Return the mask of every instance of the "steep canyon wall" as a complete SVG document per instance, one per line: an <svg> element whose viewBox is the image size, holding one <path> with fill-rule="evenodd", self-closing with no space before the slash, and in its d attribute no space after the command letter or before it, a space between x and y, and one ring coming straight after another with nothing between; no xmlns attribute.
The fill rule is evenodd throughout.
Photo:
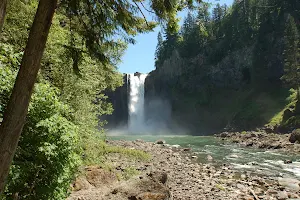
<svg viewBox="0 0 300 200"><path fill-rule="evenodd" d="M283 73L283 63L280 57L274 55L275 60L279 61L270 60L270 65L268 66L267 81L262 83L256 81L255 69L253 69L253 59L254 45L252 45L233 52L226 56L219 62L211 65L205 56L199 55L192 59L186 59L181 57L179 53L175 50L170 58L164 61L163 65L150 73L146 79L145 86L145 96L147 100L156 97L162 98L169 102L171 106L172 123L182 127L187 130L192 134L201 135L211 134L226 129L232 129L245 130L260 127L271 122L273 117L284 108L285 100L290 94L287 90L283 88L280 79Z"/></svg>

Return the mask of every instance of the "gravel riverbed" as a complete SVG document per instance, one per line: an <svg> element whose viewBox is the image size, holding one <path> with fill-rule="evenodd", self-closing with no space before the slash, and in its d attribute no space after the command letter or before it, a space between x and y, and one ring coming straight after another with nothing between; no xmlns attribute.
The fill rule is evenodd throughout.
<svg viewBox="0 0 300 200"><path fill-rule="evenodd" d="M246 200L255 200L264 199L269 200L282 199L300 199L300 182L296 179L281 177L269 177L259 176L249 173L235 170L229 165L224 165L216 167L209 163L203 164L197 161L197 156L192 153L190 149L178 148L161 144L146 142L142 140L128 141L118 140L120 141L108 141L109 145L119 146L131 149L136 149L144 151L151 154L151 159L146 161L135 160L116 154L109 155L108 161L112 167L111 172L103 177L97 178L97 173L103 176L105 170L95 167L92 169L87 166L87 174L94 173L93 178L87 178L82 181L77 181L74 185L75 188L68 200L105 200L110 199L123 200L172 200L208 200L217 199L224 200L228 199L233 200L237 199ZM112 177L120 171L127 169L128 167L133 168L140 173L128 180L121 180L106 177ZM208 156L208 160L213 159ZM94 183L98 181L98 185Z"/></svg>

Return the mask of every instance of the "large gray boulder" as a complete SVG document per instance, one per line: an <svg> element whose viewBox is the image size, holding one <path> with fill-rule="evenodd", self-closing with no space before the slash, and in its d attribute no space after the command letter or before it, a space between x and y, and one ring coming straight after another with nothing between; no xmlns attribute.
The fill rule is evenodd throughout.
<svg viewBox="0 0 300 200"><path fill-rule="evenodd" d="M300 142L300 129L295 129L291 134L289 140L291 143L295 143L297 140L299 144Z"/></svg>

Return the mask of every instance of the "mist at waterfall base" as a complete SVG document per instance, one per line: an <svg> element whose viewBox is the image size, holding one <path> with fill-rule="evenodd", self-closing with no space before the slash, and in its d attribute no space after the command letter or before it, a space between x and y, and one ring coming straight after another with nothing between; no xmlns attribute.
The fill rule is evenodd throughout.
<svg viewBox="0 0 300 200"><path fill-rule="evenodd" d="M127 126L120 126L108 131L108 135L167 135L174 134L178 133L183 134L183 130L172 123L171 116L171 107L168 100L163 99L158 97L154 97L145 100L145 89L144 85L147 74L128 74L127 84L129 85L128 98L128 122Z"/></svg>

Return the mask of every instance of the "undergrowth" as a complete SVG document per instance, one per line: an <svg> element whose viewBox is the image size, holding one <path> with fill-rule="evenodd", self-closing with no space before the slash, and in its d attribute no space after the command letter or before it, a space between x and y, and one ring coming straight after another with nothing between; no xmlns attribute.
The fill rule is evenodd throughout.
<svg viewBox="0 0 300 200"><path fill-rule="evenodd" d="M103 166L107 165L105 163L107 159L111 153L115 153L123 155L131 158L132 159L142 160L145 161L150 159L151 155L143 151L134 149L130 149L123 147L109 145L104 142L104 141L99 139L98 141L93 141L86 143L84 151L86 153L83 155L84 165L93 165L97 164L98 165Z"/></svg>
<svg viewBox="0 0 300 200"><path fill-rule="evenodd" d="M281 107L279 111L270 119L268 125L272 125L272 126L276 125L280 125L282 123L284 112L286 109L290 109L292 112L295 108L295 107L297 100L297 91L293 89L291 89L289 90L290 94L285 100L285 106Z"/></svg>

